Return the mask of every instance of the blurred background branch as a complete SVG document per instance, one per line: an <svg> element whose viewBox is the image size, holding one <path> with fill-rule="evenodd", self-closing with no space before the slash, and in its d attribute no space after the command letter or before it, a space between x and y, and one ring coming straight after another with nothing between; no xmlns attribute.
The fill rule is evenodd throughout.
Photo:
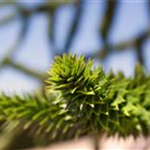
<svg viewBox="0 0 150 150"><path fill-rule="evenodd" d="M12 50L12 47L7 56L1 62L1 67L2 69L2 65L8 65L25 73L26 74L30 75L37 78L42 78L40 77L44 76L39 73L35 73L35 72L22 65L18 64L10 59L14 56L24 40L28 31L28 29L30 25L29 20L33 14L40 13L46 13L49 17L49 30L48 32L50 41L53 46L51 50L51 55L54 56L58 54L60 55L63 53L68 53L70 50L71 46L74 41L74 39L80 27L79 25L81 21L83 12L83 7L85 2L86 1L83 0L79 1L67 1L66 3L62 1L54 2L49 3L47 2L31 9L25 7L24 8L22 3L16 2L4 1L0 3L1 8L6 6L9 5L15 6L16 12L16 13L10 15L0 20L0 28L10 23L19 16L23 25L19 35L17 41ZM150 37L150 30L149 28L142 33L138 36L128 41L116 44L110 44L108 41L109 32L110 32L112 24L113 24L116 11L119 6L119 1L111 1L107 0L106 2L105 0L105 9L104 14L102 20L100 24L99 32L102 37L103 44L103 48L102 48L97 52L93 52L85 54L88 59L90 57L95 58L102 59L106 58L109 53L126 50L126 49L131 47L135 47L138 61L144 64L142 48L143 43ZM67 5L71 3L72 5L73 3L76 8L76 12L70 29L63 49L58 51L55 46L54 36L55 32L54 33L55 27L55 10L62 6L63 5ZM148 8L150 8L150 4L148 1Z"/></svg>
<svg viewBox="0 0 150 150"><path fill-rule="evenodd" d="M104 18L103 16L102 25L100 27L100 35L102 36L103 40L103 41L106 45L107 42L107 39L110 31L111 29L112 24L115 16L116 8L117 10L118 1L112 1L106 0Z"/></svg>

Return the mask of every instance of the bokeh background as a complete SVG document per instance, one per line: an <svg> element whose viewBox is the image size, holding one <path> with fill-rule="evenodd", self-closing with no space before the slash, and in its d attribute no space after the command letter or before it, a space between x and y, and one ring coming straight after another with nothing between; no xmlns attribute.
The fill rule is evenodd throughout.
<svg viewBox="0 0 150 150"><path fill-rule="evenodd" d="M87 58L93 58L95 62L95 65L102 65L105 71L113 70L116 73L121 70L127 76L132 76L137 62L140 62L147 73L150 72L150 0L0 0L0 93L4 92L8 94L18 94L31 93L42 90L44 83L46 72L50 67L53 60L56 55L61 55L64 53L71 53L79 55L82 54ZM25 133L21 133L16 139L17 147L19 142L23 148L36 144L34 143L31 138L27 137Z"/></svg>
<svg viewBox="0 0 150 150"><path fill-rule="evenodd" d="M8 93L30 93L40 89L41 85L43 85L43 81L42 81L46 71L50 68L50 65L55 55L60 55L63 53L69 53L84 54L86 58L90 57L95 59L95 63L102 65L107 72L111 69L115 72L122 69L126 76L132 76L134 68L137 61L141 62L148 73L150 70L150 12L150 0L122 0L118 1L112 0L37 0L1 0L0 3L0 92L4 91Z"/></svg>

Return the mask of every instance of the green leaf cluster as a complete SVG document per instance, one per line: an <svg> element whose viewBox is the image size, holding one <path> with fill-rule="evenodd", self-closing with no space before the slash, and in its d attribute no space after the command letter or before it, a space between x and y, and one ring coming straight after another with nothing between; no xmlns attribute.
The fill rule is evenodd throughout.
<svg viewBox="0 0 150 150"><path fill-rule="evenodd" d="M70 55L68 56L64 54L62 57L56 57L55 61L52 66L52 67L48 73L49 77L47 80L49 93L53 92L58 94L58 98L59 97L65 101L66 105L66 109L70 110L79 120L84 120L84 124L85 128L89 129L89 132L95 131L101 133L106 133L110 135L113 135L117 133L121 136L125 136L132 135L136 136L140 133L147 135L149 134L150 124L150 77L146 76L143 71L141 66L138 64L136 67L134 77L126 78L121 71L115 76L111 71L107 76L101 67L93 68L92 65L92 61L90 60L86 63L84 56L77 57L76 55Z"/></svg>
<svg viewBox="0 0 150 150"><path fill-rule="evenodd" d="M46 92L46 96L40 95L36 96L32 95L18 96L8 96L4 94L0 94L0 120L7 122L15 121L18 125L17 127L23 130L26 130L37 136L46 135L51 139L59 140L68 139L79 136L95 133L101 134L106 133L110 135L120 134L118 135L125 137L129 135L137 136L142 133L146 136L150 133L150 77L143 72L142 67L138 64L135 70L134 77L126 78L121 71L116 75L111 72L107 75L101 67L94 68L91 60L86 62L84 56L68 55L65 54L61 57L57 56L48 73Z"/></svg>

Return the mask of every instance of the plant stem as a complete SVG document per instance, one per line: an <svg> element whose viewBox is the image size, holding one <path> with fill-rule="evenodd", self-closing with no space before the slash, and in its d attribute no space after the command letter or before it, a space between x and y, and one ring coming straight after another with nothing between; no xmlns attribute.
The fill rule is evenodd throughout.
<svg viewBox="0 0 150 150"><path fill-rule="evenodd" d="M94 150L100 150L99 143L99 135L96 133L95 133L93 138Z"/></svg>

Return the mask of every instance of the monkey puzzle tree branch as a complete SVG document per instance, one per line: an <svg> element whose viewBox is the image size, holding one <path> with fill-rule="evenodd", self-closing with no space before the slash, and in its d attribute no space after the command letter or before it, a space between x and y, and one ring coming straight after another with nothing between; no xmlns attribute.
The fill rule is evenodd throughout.
<svg viewBox="0 0 150 150"><path fill-rule="evenodd" d="M150 103L149 99L150 95L150 77L145 75L140 65L136 66L134 77L130 78L125 78L122 72L115 75L111 72L107 75L100 66L99 68L92 69L92 61L85 62L84 56L76 57L76 55L70 55L68 56L64 54L62 57L56 57L51 69L48 72L46 95L24 95L23 97L19 96L8 96L4 94L0 94L0 117L1 121L12 122L17 122L18 124L17 128L21 130L26 130L36 136L49 135L49 140L56 141L74 138L84 135L91 135L96 134L100 136L105 133L111 136L118 134L123 137L131 135L137 137L141 132L144 136L148 136L150 132Z"/></svg>
<svg viewBox="0 0 150 150"><path fill-rule="evenodd" d="M62 98L66 101L67 107L71 111L73 111L76 115L82 118L86 118L85 124L89 126L91 125L91 133L93 129L99 132L105 132L111 135L118 133L123 136L131 134L136 136L140 132L149 134L150 109L149 98L149 87L150 81L149 77L146 77L142 71L140 66L137 66L134 78L126 78L120 73L116 76L111 73L107 76L102 69L103 68L92 69L92 62L85 63L83 56L77 58L76 56L68 55L70 56L63 55L63 58L56 57L55 61L49 73L49 77L47 81L49 85L48 90L50 92L58 92L61 98ZM128 124L128 125L123 128L121 127L125 124ZM146 120L146 126L143 124ZM140 100L143 99L143 101Z"/></svg>
<svg viewBox="0 0 150 150"><path fill-rule="evenodd" d="M0 97L0 119L6 121L6 124L12 122L16 123L16 128L21 131L27 131L30 136L35 137L44 138L50 142L57 140L57 141L62 140L69 138L75 137L76 131L72 130L76 128L76 125L73 124L78 124L72 115L69 111L69 110L65 109L65 105L63 101L58 104L57 102L56 104L57 98L52 94L50 95L45 97L40 94L36 95L32 95L18 96L17 95L11 96L6 96L5 94L1 94Z"/></svg>

